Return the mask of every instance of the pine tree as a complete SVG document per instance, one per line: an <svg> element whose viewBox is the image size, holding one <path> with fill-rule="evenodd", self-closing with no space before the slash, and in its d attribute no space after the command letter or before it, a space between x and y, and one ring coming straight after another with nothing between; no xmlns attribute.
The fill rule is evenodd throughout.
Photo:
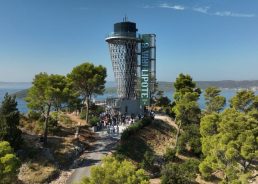
<svg viewBox="0 0 258 184"><path fill-rule="evenodd" d="M7 92L0 108L0 141L8 141L11 145L13 148L17 149L19 146L22 140L21 136L21 132L19 128L18 127L20 119L20 114L17 108L16 96L10 96Z"/></svg>
<svg viewBox="0 0 258 184"><path fill-rule="evenodd" d="M198 130L199 122L200 124L201 111L198 102L201 92L200 88L197 88L195 83L190 75L188 75L180 74L177 78L174 84L175 89L174 98L175 105L172 109L176 116L176 123L177 123L179 128L178 128L176 136L176 142L175 146L178 151L183 150L186 148L181 146L189 144L187 145L193 144L192 145L191 149L198 150L200 145L200 138ZM196 126L194 135L195 136L191 138L196 140L196 144L194 143L195 144L190 143L190 139L187 138L187 134L185 134L181 137L181 132L181 130L185 130L189 129L188 126ZM181 138L181 143L179 146L179 140L180 136Z"/></svg>

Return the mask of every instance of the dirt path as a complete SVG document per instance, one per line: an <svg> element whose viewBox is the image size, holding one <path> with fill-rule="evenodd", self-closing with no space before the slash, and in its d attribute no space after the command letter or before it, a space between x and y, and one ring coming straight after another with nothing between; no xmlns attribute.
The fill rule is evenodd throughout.
<svg viewBox="0 0 258 184"><path fill-rule="evenodd" d="M100 164L103 157L108 154L113 150L114 150L116 144L120 138L121 132L127 127L123 126L119 126L120 133L118 134L107 134L106 130L98 132L98 137L95 143L93 143L92 148L91 150L86 150L82 155L80 158L80 163L73 171L71 175L66 182L66 184L72 184L81 181L83 177L90 176L90 168L91 166Z"/></svg>
<svg viewBox="0 0 258 184"><path fill-rule="evenodd" d="M157 114L156 116L155 114L155 119L158 119L166 122L170 125L172 126L177 130L178 130L178 126L175 122L175 121L172 120L169 116Z"/></svg>

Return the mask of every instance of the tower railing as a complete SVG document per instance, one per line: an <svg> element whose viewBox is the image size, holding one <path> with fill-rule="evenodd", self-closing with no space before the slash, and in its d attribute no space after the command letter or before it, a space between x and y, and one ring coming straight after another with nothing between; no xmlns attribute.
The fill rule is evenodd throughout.
<svg viewBox="0 0 258 184"><path fill-rule="evenodd" d="M137 33L125 32L113 32L109 33L106 37L106 40L111 38L114 37L130 37L136 39L141 37L141 35Z"/></svg>

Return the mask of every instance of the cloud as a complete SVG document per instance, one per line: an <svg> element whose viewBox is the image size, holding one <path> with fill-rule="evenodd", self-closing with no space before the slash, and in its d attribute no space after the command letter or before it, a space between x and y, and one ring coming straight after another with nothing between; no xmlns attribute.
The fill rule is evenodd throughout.
<svg viewBox="0 0 258 184"><path fill-rule="evenodd" d="M204 7L195 7L191 10L201 13L206 14L208 14L208 10L211 8L208 6Z"/></svg>
<svg viewBox="0 0 258 184"><path fill-rule="evenodd" d="M153 6L149 5L144 5L143 8L146 9L155 8Z"/></svg>
<svg viewBox="0 0 258 184"><path fill-rule="evenodd" d="M153 8L164 8L176 10L183 11L183 10L192 11L199 13L200 13L212 16L230 17L248 18L252 18L257 16L254 14L242 13L238 13L226 10L227 11L212 11L210 10L210 6L188 7L187 7L183 5L172 5L167 3L163 3L157 5L157 4L153 6L149 5L145 5L142 7L146 9Z"/></svg>
<svg viewBox="0 0 258 184"><path fill-rule="evenodd" d="M181 5L174 5L172 6L166 3L163 3L158 6L161 8L165 8L177 10L185 10L185 7Z"/></svg>
<svg viewBox="0 0 258 184"><path fill-rule="evenodd" d="M221 11L223 12L217 11L219 12L216 12L212 15L221 16L225 16L236 17L251 18L255 17L255 14L248 14L238 13L234 13L230 11Z"/></svg>
<svg viewBox="0 0 258 184"><path fill-rule="evenodd" d="M252 18L256 16L255 14L248 14L240 13L236 13L229 11L218 11L214 13L209 11L210 7L208 6L204 7L196 7L192 8L193 11L205 14L214 16L218 16L225 17L225 16L232 17L237 17L248 18Z"/></svg>

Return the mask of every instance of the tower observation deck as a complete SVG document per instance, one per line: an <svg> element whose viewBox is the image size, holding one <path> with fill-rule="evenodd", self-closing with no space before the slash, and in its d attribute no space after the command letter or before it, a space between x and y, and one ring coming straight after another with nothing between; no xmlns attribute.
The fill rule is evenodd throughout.
<svg viewBox="0 0 258 184"><path fill-rule="evenodd" d="M136 27L136 23L127 21L125 17L124 22L119 22L114 24L114 31L105 38L106 42L108 42L111 59L115 78L117 83L117 90L118 98L120 101L120 111L123 113L139 113L143 107L149 105L151 95L155 92L156 76L156 47L155 42L156 34L137 34L138 29Z"/></svg>
<svg viewBox="0 0 258 184"><path fill-rule="evenodd" d="M117 84L118 90L117 88L118 97L124 99L135 99L136 95L135 91L137 76L137 37L136 35L137 31L136 24L131 22L122 22L114 24L114 32L109 35L105 40L109 43L109 47L112 63L114 74Z"/></svg>

